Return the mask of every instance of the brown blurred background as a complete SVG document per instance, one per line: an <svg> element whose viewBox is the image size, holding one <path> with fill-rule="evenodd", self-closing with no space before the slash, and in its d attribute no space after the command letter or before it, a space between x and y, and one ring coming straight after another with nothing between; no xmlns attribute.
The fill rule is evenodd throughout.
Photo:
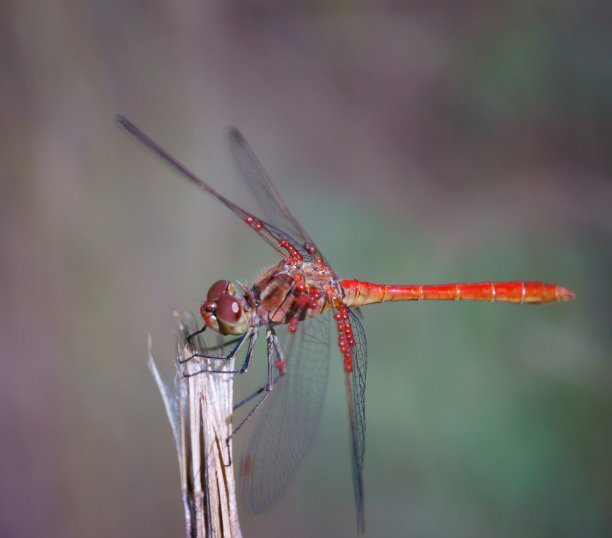
<svg viewBox="0 0 612 538"><path fill-rule="evenodd" d="M369 536L468 537L610 536L611 528L610 334L612 194L612 80L609 5L604 1L415 2L177 1L34 2L9 0L0 4L0 299L0 537L182 536L183 528L176 458L161 401L145 365L148 333L159 365L170 374L174 349L172 309L195 310L211 282L221 277L252 279L260 268L277 260L275 253L224 208L177 178L133 143L114 125L114 113L125 114L231 199L242 201L245 193L226 149L227 124L239 125L295 213L342 276L403 283L520 279L555 281L577 290L577 302L535 307L459 303L377 305L364 310L370 355L367 399L366 516ZM332 361L330 386L320 433L293 487L267 514L242 517L244 536L351 536L355 529L340 359ZM263 379L257 366L239 385L241 391Z"/></svg>

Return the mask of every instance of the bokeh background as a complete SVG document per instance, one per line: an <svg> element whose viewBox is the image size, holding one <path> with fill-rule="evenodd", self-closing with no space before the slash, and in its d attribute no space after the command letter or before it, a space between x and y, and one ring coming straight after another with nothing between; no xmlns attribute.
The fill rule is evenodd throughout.
<svg viewBox="0 0 612 538"><path fill-rule="evenodd" d="M367 396L366 513L369 536L468 537L611 536L611 412L612 80L609 5L604 0L419 2L179 1L34 2L9 0L0 4L0 340L0 535L4 537L182 536L183 526L176 459L161 400L145 365L148 333L159 365L170 375L175 351L173 309L195 310L211 282L223 277L251 279L277 256L229 211L174 176L115 127L113 114L124 113L232 200L248 201L227 150L227 125L239 125L295 213L342 276L399 283L524 279L558 282L578 292L574 303L537 307L459 303L378 305L363 309L370 353ZM267 514L241 516L244 536L352 536L355 530L341 364L332 357L330 388L318 437L293 487ZM240 392L262 380L261 362L239 383Z"/></svg>

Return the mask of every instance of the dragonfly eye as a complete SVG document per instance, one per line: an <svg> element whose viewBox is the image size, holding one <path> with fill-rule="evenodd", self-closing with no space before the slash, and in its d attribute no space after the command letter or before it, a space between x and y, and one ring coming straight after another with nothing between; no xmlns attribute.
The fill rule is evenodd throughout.
<svg viewBox="0 0 612 538"><path fill-rule="evenodd" d="M221 321L228 324L237 322L241 318L242 310L240 304L235 297L227 293L223 293L217 300L216 316Z"/></svg>
<svg viewBox="0 0 612 538"><path fill-rule="evenodd" d="M207 295L207 301L215 301L220 298L222 294L226 292L228 285L228 280L219 280L212 285L209 289Z"/></svg>
<svg viewBox="0 0 612 538"><path fill-rule="evenodd" d="M204 317L204 313L209 313L214 314L217 308L217 303L214 301L209 300L205 301L201 307L201 312Z"/></svg>

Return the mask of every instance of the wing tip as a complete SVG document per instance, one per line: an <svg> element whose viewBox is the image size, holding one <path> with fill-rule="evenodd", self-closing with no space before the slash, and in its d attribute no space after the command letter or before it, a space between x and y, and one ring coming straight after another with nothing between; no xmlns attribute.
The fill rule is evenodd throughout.
<svg viewBox="0 0 612 538"><path fill-rule="evenodd" d="M243 143L245 139L241 132L236 126L230 125L228 128L228 133L231 140L238 143Z"/></svg>
<svg viewBox="0 0 612 538"><path fill-rule="evenodd" d="M115 114L114 118L116 123L123 127L127 127L127 126L131 125L131 123L124 115L120 114Z"/></svg>
<svg viewBox="0 0 612 538"><path fill-rule="evenodd" d="M360 469L358 472L358 476L354 476L354 480L356 517L357 533L360 534L365 534L365 509L363 483L363 479L362 474Z"/></svg>
<svg viewBox="0 0 612 538"><path fill-rule="evenodd" d="M365 534L365 519L363 511L357 515L357 533L360 534Z"/></svg>
<svg viewBox="0 0 612 538"><path fill-rule="evenodd" d="M141 136L140 130L131 122L128 118L121 114L115 114L115 121L118 126L127 132L133 135L137 136Z"/></svg>

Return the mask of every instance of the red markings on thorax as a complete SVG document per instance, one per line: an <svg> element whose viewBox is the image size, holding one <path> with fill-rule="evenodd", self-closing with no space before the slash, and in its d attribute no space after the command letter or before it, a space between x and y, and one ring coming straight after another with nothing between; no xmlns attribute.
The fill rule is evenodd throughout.
<svg viewBox="0 0 612 538"><path fill-rule="evenodd" d="M275 273L267 281L261 284L256 284L254 285L260 289L259 296L261 306L268 312L272 312L279 308L286 299L287 294L292 286L293 280L291 276L287 274L281 274Z"/></svg>
<svg viewBox="0 0 612 538"><path fill-rule="evenodd" d="M321 313L328 309L331 305L326 288L329 284L330 275L324 270L316 269L309 263L300 263L297 267L287 260L283 260L277 265L269 269L254 283L253 287L258 293L261 306L265 312L268 320L274 323L289 323L289 332L296 332L299 320L308 318Z"/></svg>
<svg viewBox="0 0 612 538"><path fill-rule="evenodd" d="M273 323L287 323L289 333L296 333L300 321L322 313L333 306L338 336L338 346L343 358L343 368L346 373L353 372L353 349L356 344L349 318L348 308L340 297L341 291L334 279L334 274L322 264L299 263L296 267L290 260L284 260L277 265L269 269L254 283L253 288L258 295L264 316ZM285 363L276 363L279 372L284 373ZM310 253L316 252L314 248L305 243L304 249ZM284 243L283 247L287 248L290 243Z"/></svg>

